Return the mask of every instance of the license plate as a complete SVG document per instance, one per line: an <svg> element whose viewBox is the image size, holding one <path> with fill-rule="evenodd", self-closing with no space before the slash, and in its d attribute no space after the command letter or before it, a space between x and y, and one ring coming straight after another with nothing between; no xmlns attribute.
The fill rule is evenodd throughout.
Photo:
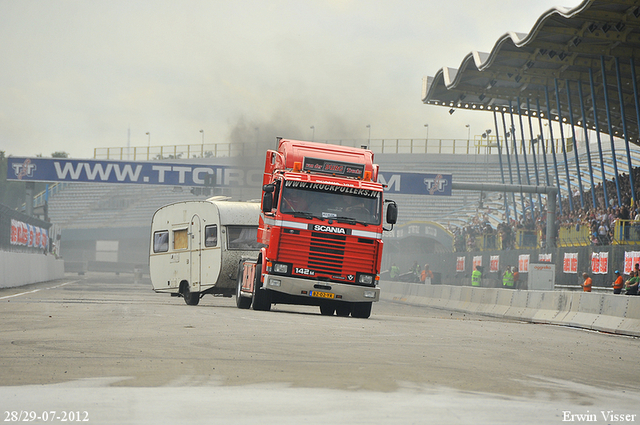
<svg viewBox="0 0 640 425"><path fill-rule="evenodd" d="M334 298L334 294L332 293L323 292L319 291L311 291L310 294L310 296L314 297L323 298L333 299Z"/></svg>

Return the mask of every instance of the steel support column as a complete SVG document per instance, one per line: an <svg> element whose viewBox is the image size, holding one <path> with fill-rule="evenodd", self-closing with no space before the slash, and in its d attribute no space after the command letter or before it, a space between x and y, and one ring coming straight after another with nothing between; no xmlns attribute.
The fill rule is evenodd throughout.
<svg viewBox="0 0 640 425"><path fill-rule="evenodd" d="M573 202L573 195L571 186L571 182L568 163L567 152L564 133L563 126L562 108L561 106L559 88L557 79L554 79L555 87L556 102L558 114L558 119L560 131L560 135L562 146L563 159L564 159L565 172L567 183L567 188L569 204L569 208L572 213L574 211Z"/></svg>
<svg viewBox="0 0 640 425"><path fill-rule="evenodd" d="M494 109L493 113L496 136L496 140L499 158L500 169L502 181L503 184L505 184L505 178L503 166L502 155L502 151L499 140L500 140L500 135L496 111ZM508 223L510 222L510 218L508 201L506 191L503 193L505 208L505 214L506 222Z"/></svg>
<svg viewBox="0 0 640 425"><path fill-rule="evenodd" d="M606 185L606 175L604 165L602 146L601 139L601 135L597 111L594 80L593 79L593 73L591 68L589 68L590 88L592 101L592 105L594 113L594 122L600 162L602 183L603 192L604 196L605 208L609 207L608 193Z"/></svg>
<svg viewBox="0 0 640 425"><path fill-rule="evenodd" d="M540 181L536 154L536 150L535 148L537 143L541 142L541 139L538 138L534 139L533 136L534 132L533 131L532 119L531 118L532 112L530 104L530 100L531 99L527 98L528 121L531 140L531 145L535 175L536 185L540 185ZM541 196L542 195L538 194L538 203L540 215L542 214L542 203Z"/></svg>
<svg viewBox="0 0 640 425"><path fill-rule="evenodd" d="M633 177L633 170L630 149L629 142L629 138L627 128L625 115L624 100L624 96L621 79L620 71L619 58L615 56L615 63L618 92L620 104L620 111L626 149L629 178L631 192L634 205L635 205L636 199Z"/></svg>
<svg viewBox="0 0 640 425"><path fill-rule="evenodd" d="M610 138L611 150L613 164L615 177L614 178L616 188L617 196L617 205L621 207L621 195L619 181L619 174L617 165L617 161L615 151L615 146L613 132L613 128L610 108L608 96L606 73L604 57L601 55L601 68L602 74L604 99L605 103L605 108L607 117L608 129Z"/></svg>
<svg viewBox="0 0 640 425"><path fill-rule="evenodd" d="M517 100L518 104L518 114L520 127L521 139L522 153L524 161L525 169L526 183L531 186L531 181L529 171L525 142L525 135L523 123L522 118L522 112L520 99L518 96ZM534 207L533 195L529 192L529 199L531 211L531 216L532 220L535 220Z"/></svg>
<svg viewBox="0 0 640 425"><path fill-rule="evenodd" d="M584 130L585 138L585 144L587 155L589 171L590 183L590 190L592 198L592 205L594 209L597 209L597 206L595 190L595 184L593 175L593 171L591 155L589 141L588 132L589 130L586 124L587 120L585 111L584 100L581 81L578 81L578 88L582 119L582 126Z"/></svg>
<svg viewBox="0 0 640 425"><path fill-rule="evenodd" d="M506 125L504 111L502 111L501 114L503 126L503 130L505 135L505 142L504 144L506 152L507 159L509 171L509 176L510 184L514 184L513 179L511 163L508 141ZM518 217L517 212L517 204L515 198L515 193L512 192L512 198L514 210L514 217L517 222Z"/></svg>
<svg viewBox="0 0 640 425"><path fill-rule="evenodd" d="M565 80L567 96L569 113L569 118L571 129L573 141L573 147L574 153L575 163L577 174L581 208L584 208L583 188L582 183L582 176L580 171L580 167L577 144L577 139L575 131L574 121L573 116L573 111L571 99L570 85L569 80Z"/></svg>
<svg viewBox="0 0 640 425"><path fill-rule="evenodd" d="M635 69L634 59L630 57L630 62L632 81L636 113L636 117L638 129L640 135L640 102L637 84ZM634 206L636 202L636 198L634 198Z"/></svg>
<svg viewBox="0 0 640 425"><path fill-rule="evenodd" d="M547 150L548 152L546 141L544 135L542 116L543 115L540 109L540 104L539 99L536 99L536 105L538 117L539 128L542 146L543 160L545 172L545 181L547 186L551 185L551 181L549 173L549 169L547 159ZM562 215L561 207L560 212Z"/></svg>
<svg viewBox="0 0 640 425"><path fill-rule="evenodd" d="M555 144L553 134L552 124L553 124L551 112L551 107L549 99L548 87L545 84L545 96L547 108L547 115L550 137L551 147L554 165L555 175L556 179L556 183L558 190L558 204L559 212L562 216L563 212L561 192L561 187L559 177L559 173L555 148Z"/></svg>
<svg viewBox="0 0 640 425"><path fill-rule="evenodd" d="M513 102L509 101L509 112L511 124L510 127L510 131L512 143L512 148L516 164L517 180L519 185L522 185L522 179L517 150L516 131L513 114L513 108L512 103ZM526 210L523 193L520 193L520 197L522 210L522 219L524 223L525 211Z"/></svg>

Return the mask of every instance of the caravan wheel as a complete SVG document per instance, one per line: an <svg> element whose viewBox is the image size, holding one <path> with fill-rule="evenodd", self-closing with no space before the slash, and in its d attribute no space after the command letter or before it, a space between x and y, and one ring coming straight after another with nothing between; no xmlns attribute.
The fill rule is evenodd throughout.
<svg viewBox="0 0 640 425"><path fill-rule="evenodd" d="M184 287L183 292L183 297L187 305L194 306L198 305L200 298L200 293L198 292L192 292L189 290L189 286L187 283Z"/></svg>

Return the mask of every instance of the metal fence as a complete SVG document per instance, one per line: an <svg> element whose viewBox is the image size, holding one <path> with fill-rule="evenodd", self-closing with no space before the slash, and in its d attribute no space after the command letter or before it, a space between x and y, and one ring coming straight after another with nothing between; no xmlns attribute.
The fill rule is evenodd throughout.
<svg viewBox="0 0 640 425"><path fill-rule="evenodd" d="M197 158L218 158L253 155L257 152L263 152L267 148L275 149L275 144L264 142L246 142L238 143L194 144L161 146L115 147L94 148L94 159L106 159L138 161L144 160L182 159ZM497 141L493 138L486 139L478 136L473 139L356 139L320 140L315 142L354 147L366 146L375 153L402 154L498 154ZM561 140L555 140L556 151L561 152L564 145ZM527 154L531 153L531 145ZM548 150L552 148L547 144Z"/></svg>

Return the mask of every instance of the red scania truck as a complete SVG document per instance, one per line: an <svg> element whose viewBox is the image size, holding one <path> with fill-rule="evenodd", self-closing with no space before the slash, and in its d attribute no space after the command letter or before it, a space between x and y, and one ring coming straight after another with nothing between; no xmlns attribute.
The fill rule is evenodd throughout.
<svg viewBox="0 0 640 425"><path fill-rule="evenodd" d="M383 246L382 233L385 229L383 225L383 212L387 204L385 222L393 226L397 219L397 206L395 202L383 199L383 185L377 182L378 165L373 163L372 150L284 139L278 139L278 151L267 150L263 180L261 210L257 237L262 246L257 259L244 259L239 263L236 301L238 308L252 308L256 310L270 310L272 304L316 305L320 307L321 314L369 318L372 304L380 299L378 284Z"/></svg>

